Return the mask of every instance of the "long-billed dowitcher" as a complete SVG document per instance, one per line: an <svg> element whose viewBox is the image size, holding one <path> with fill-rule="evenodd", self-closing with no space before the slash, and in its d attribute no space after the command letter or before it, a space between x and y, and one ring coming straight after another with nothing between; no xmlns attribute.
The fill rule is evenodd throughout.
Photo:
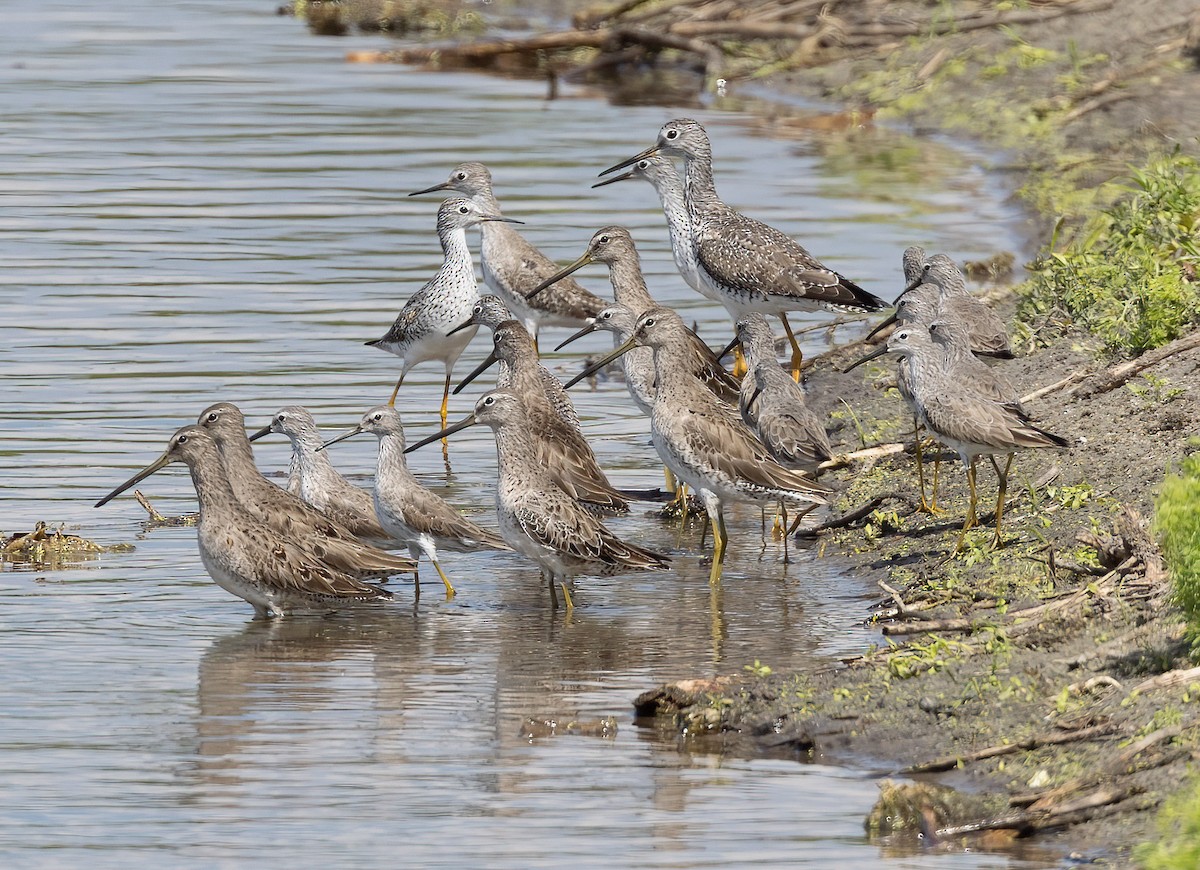
<svg viewBox="0 0 1200 870"><path fill-rule="evenodd" d="M610 280L616 302L629 308L637 317L657 304L648 291L635 242L627 229L617 226L607 226L594 233L584 254L543 283L538 289L548 286L560 276L568 275L590 263L601 263L608 267ZM735 401L740 383L722 368L717 358L699 336L689 330L692 353L692 371L703 378L715 394L728 401ZM652 369L650 348L634 348L623 357L627 378L630 366L638 370ZM594 318L593 324L572 336L569 341L588 333L597 322Z"/></svg>
<svg viewBox="0 0 1200 870"><path fill-rule="evenodd" d="M453 334L472 325L486 327L493 335L495 345L494 333L501 324L510 324L506 329L513 330L513 325L525 329L512 315L498 295L488 294L481 297L474 307L470 318L451 331ZM557 377L540 364L536 370L547 398L564 419L576 426L580 424L575 409ZM456 394L479 375L498 361L494 348L492 353L452 391ZM525 330L528 341L522 343L535 347L532 336ZM507 378L506 370L502 368L501 379Z"/></svg>
<svg viewBox="0 0 1200 870"><path fill-rule="evenodd" d="M709 579L714 582L720 578L727 540L722 504L729 500L768 503L783 501L800 506L806 511L826 502L827 487L779 464L746 426L735 408L715 397L688 369L686 361L689 350L687 331L678 315L666 308L654 308L642 315L631 338L589 368L595 370L637 345L653 347L656 384L652 418L652 441L664 464L702 499L712 524L714 536L713 568Z"/></svg>
<svg viewBox="0 0 1200 870"><path fill-rule="evenodd" d="M466 228L477 225L516 221L486 210L468 198L452 197L443 202L438 211L436 228L444 256L443 262L433 277L409 298L384 337L365 342L402 358L402 370L388 405L393 405L407 372L422 361L441 360L445 367L445 385L440 414L443 426L446 420L451 379L455 363L475 333L475 329L468 329L450 338L447 333L469 317L472 307L479 298L473 263L466 239Z"/></svg>
<svg viewBox="0 0 1200 870"><path fill-rule="evenodd" d="M200 508L197 532L199 552L205 569L220 587L250 603L259 617L283 616L298 611L325 611L356 602L373 602L392 598L387 591L334 568L319 550L313 550L302 541L268 526L236 498L213 436L197 425L187 425L175 432L162 456L95 503L97 508L167 465L177 462L186 463L196 490Z"/></svg>
<svg viewBox="0 0 1200 870"><path fill-rule="evenodd" d="M359 537L375 543L390 544L392 537L382 526L377 516L371 492L348 481L334 467L327 454L320 449L324 440L311 413L305 407L293 405L280 409L268 424L247 439L253 442L273 433L285 435L289 440L293 451L291 464L297 475L297 496Z"/></svg>
<svg viewBox="0 0 1200 870"><path fill-rule="evenodd" d="M555 264L517 231L501 224L484 224L481 229L481 261L484 283L505 302L516 318L522 321L536 343L541 326L560 326L577 327L604 307L605 302L574 281L562 282L551 291L539 295L535 301L527 298L530 290L556 269ZM501 214L500 206L494 194L491 173L483 163L467 162L454 167L448 180L410 195L416 195L444 190L455 190L470 197L488 213Z"/></svg>
<svg viewBox="0 0 1200 870"><path fill-rule="evenodd" d="M487 393L477 401L473 414L421 443L427 443L478 423L492 427L496 438L498 473L497 506L500 532L508 544L537 563L550 586L552 601L556 603L555 583L561 583L569 607L571 600L565 583L578 574L610 575L627 571L665 569L670 565L666 557L618 539L601 521L581 506L572 493L563 490L544 462L529 434L538 424L527 416L523 401L514 393L498 390Z"/></svg>
<svg viewBox="0 0 1200 870"><path fill-rule="evenodd" d="M685 160L684 190L693 244L701 271L721 291L725 304L734 319L751 310L780 317L791 343L793 376L798 378L802 354L786 316L788 311L822 308L838 311L875 311L887 304L832 269L825 267L789 236L728 206L717 194L713 178L711 145L705 129L693 119L678 119L663 125L654 146L602 172L602 176L656 154L681 157Z"/></svg>
<svg viewBox="0 0 1200 870"><path fill-rule="evenodd" d="M381 405L366 412L356 427L326 443L325 447L365 432L378 437L378 458L373 497L375 511L388 534L407 543L414 561L423 554L431 561L444 584L448 598L456 593L438 560L438 548L460 552L481 548L510 549L501 538L466 518L439 496L422 485L411 472L404 457L405 441L400 415L393 406Z"/></svg>
<svg viewBox="0 0 1200 870"><path fill-rule="evenodd" d="M996 528L992 546L1001 545L1001 527L1008 475L1015 450L1026 448L1068 447L1069 441L1037 426L1013 403L996 401L978 387L961 367L947 364L944 353L935 344L928 330L919 326L904 326L890 335L887 345L890 351L901 355L909 365L909 381L917 411L924 425L940 439L958 453L967 471L969 494L968 512L963 525L963 534L977 524L976 460L981 455L989 456L999 480L996 510ZM1008 455L1003 470L994 457L1000 453Z"/></svg>
<svg viewBox="0 0 1200 870"><path fill-rule="evenodd" d="M335 570L361 577L376 577L415 570L414 561L365 544L343 526L292 494L273 484L262 475L255 464L241 411L233 403L221 402L211 406L200 414L198 424L212 436L236 498L247 511L281 536L296 541L314 552L323 554L324 562Z"/></svg>

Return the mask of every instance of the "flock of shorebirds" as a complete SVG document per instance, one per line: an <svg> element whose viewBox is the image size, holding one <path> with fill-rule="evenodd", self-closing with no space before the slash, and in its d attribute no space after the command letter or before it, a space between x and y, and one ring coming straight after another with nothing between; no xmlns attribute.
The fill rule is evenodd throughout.
<svg viewBox="0 0 1200 870"><path fill-rule="evenodd" d="M219 585L252 604L258 616L329 610L351 602L390 599L382 584L392 573L415 572L419 557L430 559L450 596L455 591L437 555L443 550L512 549L537 562L556 607L559 588L572 607L568 582L576 575L667 569L669 558L617 537L600 518L628 512L631 493L613 488L583 436L567 387L618 359L633 403L649 417L652 441L683 506L689 489L705 508L714 534L711 581L719 582L727 541L723 504L741 500L780 507L785 529L787 505L800 515L826 502L831 490L813 477L833 452L822 421L807 407L799 376L802 356L786 314L797 310L876 311L890 306L814 258L790 237L729 207L715 191L709 138L700 123L684 118L664 124L654 145L602 173L598 186L635 178L649 182L661 198L677 267L689 286L725 307L736 324L734 372L671 310L658 305L647 290L632 237L621 226L602 227L576 261L561 269L523 237L501 213L486 166L463 162L446 181L412 195L453 190L437 211L437 230L445 258L434 277L409 298L385 336L369 343L402 358L401 373L389 402L367 411L354 429L327 442L303 407L287 406L250 437L237 406L218 402L174 434L161 457L96 503L98 507L171 462L188 466L200 504L197 541L204 566ZM885 344L859 362L890 352L900 356L897 383L918 424L959 454L967 469L971 497L962 533L976 524L976 460L988 455L999 477L994 545L999 545L1007 475L1017 448L1067 446L1063 439L1036 426L1022 410L1013 387L982 360L1011 357L1005 326L984 302L969 294L954 261L913 247L903 254L906 285L891 314L876 330L895 325ZM407 467L404 454L477 423L493 429L498 454L497 533L477 525L419 482ZM408 447L395 403L408 371L431 360L446 366L440 432ZM538 329L545 325L582 327L561 346L598 329L614 333L614 350L564 385L538 362ZM481 396L466 419L447 426L447 406L455 363L481 325L492 332L493 351L454 391L497 364L497 387ZM350 484L333 468L326 447L362 432L376 435L379 449L373 491ZM287 490L267 480L255 465L250 442L273 432L288 436L294 452ZM569 276L587 263L606 264L615 302L594 296ZM496 295L480 296L466 230L481 227L483 280ZM791 347L790 373L779 363L768 316L779 317ZM922 510L938 510L927 500L919 451ZM412 558L388 552L406 545ZM682 158L682 176L670 158Z"/></svg>

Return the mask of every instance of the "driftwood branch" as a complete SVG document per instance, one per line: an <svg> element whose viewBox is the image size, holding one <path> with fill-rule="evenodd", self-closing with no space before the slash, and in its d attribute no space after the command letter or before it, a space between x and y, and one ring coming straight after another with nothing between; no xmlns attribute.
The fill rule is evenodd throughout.
<svg viewBox="0 0 1200 870"><path fill-rule="evenodd" d="M1045 746L1074 742L1110 734L1118 729L1111 723L1103 723L1074 731L1036 735L1010 743L994 745L973 752L944 757L905 768L903 772L907 774L935 772L950 770L962 764L1036 749Z"/></svg>
<svg viewBox="0 0 1200 870"><path fill-rule="evenodd" d="M1180 669L1170 671L1145 680L1132 688L1133 693L1145 692L1184 686L1194 682L1200 682L1200 667Z"/></svg>
<svg viewBox="0 0 1200 870"><path fill-rule="evenodd" d="M1200 347L1200 330L1197 330L1162 347L1144 354L1136 359L1113 366L1105 372L1095 376L1090 380L1074 388L1069 395L1087 398L1108 392L1124 384L1143 371L1177 355Z"/></svg>

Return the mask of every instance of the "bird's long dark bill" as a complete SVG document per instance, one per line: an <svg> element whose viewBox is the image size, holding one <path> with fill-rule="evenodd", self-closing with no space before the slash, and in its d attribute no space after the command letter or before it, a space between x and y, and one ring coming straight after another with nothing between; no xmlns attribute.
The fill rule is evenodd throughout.
<svg viewBox="0 0 1200 870"><path fill-rule="evenodd" d="M483 215L478 219L483 222L504 222L518 224L524 224L524 221L499 215Z"/></svg>
<svg viewBox="0 0 1200 870"><path fill-rule="evenodd" d="M475 324L472 319L468 319L455 327L446 333L447 337L451 336Z"/></svg>
<svg viewBox="0 0 1200 870"><path fill-rule="evenodd" d="M724 359L740 342L739 338L735 337L717 356L717 360L720 361Z"/></svg>
<svg viewBox="0 0 1200 870"><path fill-rule="evenodd" d="M760 386L753 392L747 404L747 408L752 407L757 398L762 394L763 388Z"/></svg>
<svg viewBox="0 0 1200 870"><path fill-rule="evenodd" d="M599 173L599 178L616 171L632 165L645 158L659 154L659 149L657 143L634 156L615 165Z"/></svg>
<svg viewBox="0 0 1200 870"><path fill-rule="evenodd" d="M570 336L555 347L555 351L559 351L564 347L583 337L596 331L598 329L593 321Z"/></svg>
<svg viewBox="0 0 1200 870"><path fill-rule="evenodd" d="M881 345L880 347L859 359L843 370L843 373L847 373L865 363L888 353L889 349L886 345Z"/></svg>
<svg viewBox="0 0 1200 870"><path fill-rule="evenodd" d="M408 194L408 196L414 196L450 189L451 185L450 182L445 182L420 190Z"/></svg>
<svg viewBox="0 0 1200 870"><path fill-rule="evenodd" d="M924 282L925 273L922 270L922 273L915 277L905 285L904 289L899 295L901 296L917 287ZM900 299L898 295L897 300Z"/></svg>
<svg viewBox="0 0 1200 870"><path fill-rule="evenodd" d="M575 384L598 371L611 362L617 359L630 350L638 345L632 337L607 355L586 368L565 384L563 388L568 389Z"/></svg>
<svg viewBox="0 0 1200 870"><path fill-rule="evenodd" d="M317 450L321 451L339 442L362 433L364 431L361 425L359 425L323 443Z"/></svg>
<svg viewBox="0 0 1200 870"><path fill-rule="evenodd" d="M410 453L428 444L438 441L464 429L476 424L476 420L473 414L446 428L407 447L404 452L405 454Z"/></svg>
<svg viewBox="0 0 1200 870"><path fill-rule="evenodd" d="M888 317L876 326L867 334L866 339L868 340L872 338L887 327L897 322L897 314L894 310Z"/></svg>
<svg viewBox="0 0 1200 870"><path fill-rule="evenodd" d="M636 168L616 176L598 182L590 186L594 189L603 186L609 185L614 183L632 178L636 174Z"/></svg>
<svg viewBox="0 0 1200 870"><path fill-rule="evenodd" d="M260 439L272 433L271 424L268 424L248 437L248 440L252 442Z"/></svg>
<svg viewBox="0 0 1200 870"><path fill-rule="evenodd" d="M524 296L527 299L531 299L550 286L572 274L574 272L586 265L593 262L590 254L585 252L582 256L541 283Z"/></svg>
<svg viewBox="0 0 1200 870"><path fill-rule="evenodd" d="M485 360L464 378L452 391L454 395L458 394L470 383L499 360L494 350Z"/></svg>
<svg viewBox="0 0 1200 870"><path fill-rule="evenodd" d="M93 506L97 508L101 507L120 494L158 471L175 460L166 450L158 459L109 493Z"/></svg>

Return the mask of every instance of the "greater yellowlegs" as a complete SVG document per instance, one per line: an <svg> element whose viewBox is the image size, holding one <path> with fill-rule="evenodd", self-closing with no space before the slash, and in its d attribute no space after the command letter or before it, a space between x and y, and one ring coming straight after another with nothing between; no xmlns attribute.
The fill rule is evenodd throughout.
<svg viewBox="0 0 1200 870"><path fill-rule="evenodd" d="M719 289L733 318L750 311L779 316L791 343L793 376L798 379L802 355L787 318L787 311L822 309L841 311L873 311L886 307L886 303L835 271L828 269L785 233L735 211L718 197L713 179L711 147L707 133L699 123L690 119L678 119L663 125L655 145L603 172L602 176L656 154L681 157L685 160L684 189L692 239L701 272Z"/></svg>
<svg viewBox="0 0 1200 870"><path fill-rule="evenodd" d="M827 487L779 464L745 425L735 408L715 397L688 369L687 358L690 351L686 328L677 314L665 308L655 308L643 314L629 340L589 368L596 370L638 344L653 348L656 381L652 420L652 441L664 464L702 499L712 524L714 536L713 568L709 579L714 583L720 578L727 541L722 504L728 500L768 503L783 501L800 506L803 512L826 502Z"/></svg>
<svg viewBox="0 0 1200 870"><path fill-rule="evenodd" d="M498 536L467 519L438 495L424 487L410 471L404 458L405 442L400 415L393 406L381 405L366 412L356 427L326 443L324 448L365 431L378 437L378 458L373 498L375 511L389 535L406 543L415 561L423 554L431 561L444 584L448 598L456 593L438 560L438 548L460 552L483 548L510 549Z"/></svg>
<svg viewBox="0 0 1200 870"><path fill-rule="evenodd" d="M925 328L918 326L903 326L891 334L887 344L890 351L899 354L909 365L909 381L917 411L926 428L958 453L967 471L969 494L968 512L963 525L963 533L977 524L976 461L981 454L989 456L999 480L996 510L996 528L992 546L1001 545L1001 526L1008 474L1015 451L1024 448L1068 447L1070 442L1037 426L1014 404L995 401L977 388L969 375L960 368L949 364ZM1003 470L995 458L996 454L1008 454Z"/></svg>
<svg viewBox="0 0 1200 870"><path fill-rule="evenodd" d="M162 456L97 502L97 508L167 465L178 461L187 464L201 507L197 524L198 547L205 569L220 587L251 604L259 617L281 616L300 611L326 611L357 602L373 602L391 599L391 593L331 567L324 554L307 546L302 540L282 533L262 522L260 517L247 510L235 495L212 434L195 425L185 425L174 434Z"/></svg>
<svg viewBox="0 0 1200 870"><path fill-rule="evenodd" d="M562 489L529 436L538 424L527 416L524 402L516 394L497 390L481 396L470 416L426 440L424 444L478 423L492 427L496 437L498 473L497 506L500 532L508 544L537 563L550 586L552 602L556 602L555 583L561 584L570 607L570 596L565 583L578 574L609 575L628 571L666 569L670 564L666 557L618 539L604 524L580 505L572 492Z"/></svg>
<svg viewBox="0 0 1200 870"><path fill-rule="evenodd" d="M522 321L536 343L541 326L560 326L577 327L604 307L604 301L573 281L562 282L551 291L539 295L535 301L527 299L530 290L556 269L554 263L517 231L501 224L484 224L481 229L481 261L484 283L505 302L516 318ZM454 190L469 196L488 213L501 214L500 206L494 194L491 174L486 166L478 162L466 162L455 167L447 181L414 193L409 196L444 190Z"/></svg>
<svg viewBox="0 0 1200 870"><path fill-rule="evenodd" d="M376 577L415 570L415 563L406 557L395 555L362 542L349 530L292 494L275 485L264 477L255 464L241 411L233 403L221 402L211 406L200 414L198 424L210 434L217 447L235 497L248 512L278 534L323 555L324 560L332 569L362 577Z"/></svg>
<svg viewBox="0 0 1200 870"><path fill-rule="evenodd" d="M292 405L280 409L268 424L248 438L251 443L273 433L285 435L290 441L293 452L291 466L297 474L296 495L347 529L359 538L386 545L390 543L392 537L382 526L376 515L371 492L349 482L333 466L327 454L320 450L324 440L311 413L305 407Z"/></svg>
<svg viewBox="0 0 1200 870"><path fill-rule="evenodd" d="M441 204L437 218L437 232L445 258L434 276L408 299L384 337L366 343L402 358L402 370L388 405L393 405L404 378L411 368L424 361L441 360L445 367L445 385L440 414L443 426L446 420L450 386L454 364L474 335L476 329L468 329L451 337L447 333L469 317L473 306L479 298L473 263L466 239L466 228L482 223L515 222L495 212L486 211L472 200L454 196Z"/></svg>

